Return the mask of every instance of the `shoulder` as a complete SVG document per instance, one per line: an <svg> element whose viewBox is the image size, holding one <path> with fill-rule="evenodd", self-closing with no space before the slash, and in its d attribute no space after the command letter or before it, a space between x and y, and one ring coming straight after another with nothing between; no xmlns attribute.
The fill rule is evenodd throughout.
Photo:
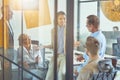
<svg viewBox="0 0 120 80"><path fill-rule="evenodd" d="M98 71L97 64L95 63L89 63L91 64L87 64L84 68L83 66L83 70L82 68L79 74L78 79L79 80L89 80L92 76L93 74L98 73Z"/></svg>
<svg viewBox="0 0 120 80"><path fill-rule="evenodd" d="M19 46L19 48L17 50L18 55L21 55L23 52L23 56L24 55L29 52L27 50L25 47Z"/></svg>
<svg viewBox="0 0 120 80"><path fill-rule="evenodd" d="M99 42L101 43L106 42L106 39L103 33L101 32L99 32L99 33L96 37Z"/></svg>
<svg viewBox="0 0 120 80"><path fill-rule="evenodd" d="M80 72L78 76L78 79L76 80L87 80L91 77L92 71L88 68L84 67Z"/></svg>
<svg viewBox="0 0 120 80"><path fill-rule="evenodd" d="M24 47L20 46L19 46L17 50L18 51L25 50L25 47L23 46Z"/></svg>
<svg viewBox="0 0 120 80"><path fill-rule="evenodd" d="M99 31L99 36L103 38L104 40L105 38L105 37L103 33L101 32L103 31Z"/></svg>
<svg viewBox="0 0 120 80"><path fill-rule="evenodd" d="M98 72L98 61L101 59L96 59L98 60L95 60L89 63L84 67L83 68L83 72L88 72L90 73L93 72L91 73Z"/></svg>

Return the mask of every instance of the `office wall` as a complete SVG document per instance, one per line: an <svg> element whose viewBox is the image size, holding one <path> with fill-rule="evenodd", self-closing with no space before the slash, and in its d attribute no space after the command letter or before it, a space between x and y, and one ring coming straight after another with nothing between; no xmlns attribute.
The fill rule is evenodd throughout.
<svg viewBox="0 0 120 80"><path fill-rule="evenodd" d="M40 40L38 41L42 44L50 44L51 42L51 29L55 26L53 25L54 15L54 0L48 0L49 7L51 20L52 23L47 25L41 26L40 26L36 28L27 29L26 27L25 18L24 20L24 16L23 14L23 19L22 21L22 16L21 11L15 11L14 9L13 13L13 17L10 21L11 24L14 32L14 39L15 49L17 49L18 45L18 37L22 32L25 33L29 34L31 37L31 39L36 40ZM66 0L58 0L58 11L62 11L66 12ZM23 26L22 24L23 22Z"/></svg>

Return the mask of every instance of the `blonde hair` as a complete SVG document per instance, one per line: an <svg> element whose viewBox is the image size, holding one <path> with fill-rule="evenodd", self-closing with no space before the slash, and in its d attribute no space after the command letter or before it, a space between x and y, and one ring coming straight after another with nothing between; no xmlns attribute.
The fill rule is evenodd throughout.
<svg viewBox="0 0 120 80"><path fill-rule="evenodd" d="M21 34L18 38L19 42L19 46L23 46L23 44L28 44L28 40L27 42L28 38L30 41L30 37L26 34Z"/></svg>
<svg viewBox="0 0 120 80"><path fill-rule="evenodd" d="M97 55L99 48L99 44L98 40L93 37L89 36L86 41L86 47L88 51L89 51L91 55Z"/></svg>

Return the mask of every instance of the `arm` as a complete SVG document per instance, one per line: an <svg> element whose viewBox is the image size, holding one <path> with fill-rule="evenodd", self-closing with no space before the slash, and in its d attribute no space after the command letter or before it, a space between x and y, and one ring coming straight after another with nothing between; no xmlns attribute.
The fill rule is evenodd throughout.
<svg viewBox="0 0 120 80"><path fill-rule="evenodd" d="M40 51L36 51L35 54L36 54L35 57L35 62L38 63L42 63L43 61L41 51L39 50Z"/></svg>
<svg viewBox="0 0 120 80"><path fill-rule="evenodd" d="M42 47L47 48L53 49L51 48L53 48L51 44L49 45L45 45Z"/></svg>
<svg viewBox="0 0 120 80"><path fill-rule="evenodd" d="M76 47L80 46L80 41L75 41L74 43L74 47Z"/></svg>
<svg viewBox="0 0 120 80"><path fill-rule="evenodd" d="M100 45L99 56L100 58L104 58L105 53L106 49L106 40L104 36L102 39L102 40L99 41Z"/></svg>

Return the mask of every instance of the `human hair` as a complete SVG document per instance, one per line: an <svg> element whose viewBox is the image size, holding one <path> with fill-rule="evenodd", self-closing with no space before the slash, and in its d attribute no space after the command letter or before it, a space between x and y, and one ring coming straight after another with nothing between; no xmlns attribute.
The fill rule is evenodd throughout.
<svg viewBox="0 0 120 80"><path fill-rule="evenodd" d="M62 20L60 19L59 19L61 15L64 16L66 16L65 12L61 11L57 12L57 25L58 23L59 25L58 20Z"/></svg>
<svg viewBox="0 0 120 80"><path fill-rule="evenodd" d="M95 28L99 28L99 24L100 24L99 18L95 15L89 15L88 17L87 15L88 23L90 26L92 24Z"/></svg>
<svg viewBox="0 0 120 80"><path fill-rule="evenodd" d="M19 38L18 36L19 46L23 46L24 44L28 44L28 39L31 40L29 36L26 34L20 34Z"/></svg>
<svg viewBox="0 0 120 80"><path fill-rule="evenodd" d="M87 45L85 45L87 49L90 53L92 55L97 55L99 48L99 44L98 40L93 37L89 36L88 38L87 36L86 44Z"/></svg>
<svg viewBox="0 0 120 80"><path fill-rule="evenodd" d="M57 18L61 15L66 15L65 12L61 11L60 11L58 12L57 13Z"/></svg>
<svg viewBox="0 0 120 80"><path fill-rule="evenodd" d="M113 29L116 29L118 32L119 30L118 26L114 26Z"/></svg>

